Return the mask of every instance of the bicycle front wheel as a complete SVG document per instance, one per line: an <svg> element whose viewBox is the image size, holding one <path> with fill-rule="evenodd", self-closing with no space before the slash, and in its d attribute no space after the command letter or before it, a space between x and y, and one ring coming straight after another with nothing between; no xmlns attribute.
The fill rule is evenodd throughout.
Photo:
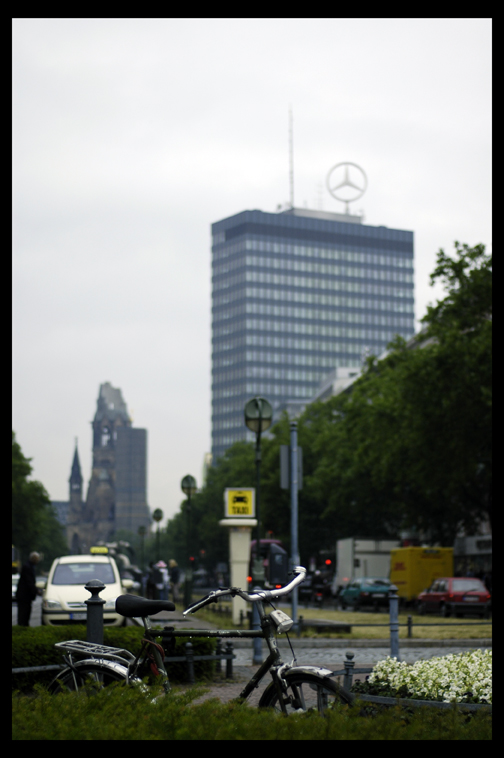
<svg viewBox="0 0 504 758"><path fill-rule="evenodd" d="M350 692L339 686L336 682L316 674L301 673L286 677L286 689L282 697L287 713L293 713L311 711L317 711L322 714L352 702L353 698ZM271 682L265 690L259 703L259 707L271 707L282 713L282 706L274 682Z"/></svg>
<svg viewBox="0 0 504 758"><path fill-rule="evenodd" d="M114 682L128 682L128 671L126 667L109 661L87 661L77 662L73 668L66 668L55 678L49 687L49 691L53 694L66 691L78 691L82 689L89 688L92 690L97 690L110 685Z"/></svg>

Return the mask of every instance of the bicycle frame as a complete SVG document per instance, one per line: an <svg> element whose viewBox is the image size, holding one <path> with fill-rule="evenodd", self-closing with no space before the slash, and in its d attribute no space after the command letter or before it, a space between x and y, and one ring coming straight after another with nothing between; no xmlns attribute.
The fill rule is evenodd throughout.
<svg viewBox="0 0 504 758"><path fill-rule="evenodd" d="M269 655L247 683L237 699L243 703L259 684L269 670L271 670L272 677L279 694L286 688L280 674L287 668L291 668L290 664L285 664L279 651L275 634L275 626L265 612L262 600L256 600L260 618L261 630L171 630L165 629L164 637L217 638L243 638L248 639L261 638L265 640L269 649Z"/></svg>

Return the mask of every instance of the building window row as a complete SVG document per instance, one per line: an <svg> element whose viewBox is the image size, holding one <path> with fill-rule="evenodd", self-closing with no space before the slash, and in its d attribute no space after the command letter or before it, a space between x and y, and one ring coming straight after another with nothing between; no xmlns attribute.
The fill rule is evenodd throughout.
<svg viewBox="0 0 504 758"><path fill-rule="evenodd" d="M401 272L391 272L383 270L346 267L333 267L340 269L340 274L329 271L325 278L320 279L309 276L297 276L250 270L238 273L229 277L214 282L213 293L227 289L236 288L244 282L254 282L291 287L297 287L349 291L373 292L373 290L363 288L361 284L346 281L339 278L328 279L327 277L330 273L337 277L345 276L349 277L380 280L390 282L394 281L413 285L413 274ZM360 285L352 291L351 284Z"/></svg>
<svg viewBox="0 0 504 758"><path fill-rule="evenodd" d="M326 325L257 319L246 319L247 330L253 330L257 332L280 332L284 335L290 333L324 337L334 337L346 339L356 338L370 340L377 330L352 327ZM243 346L245 342L250 345L309 350L318 349L319 341L307 339L296 339L286 336L277 336L273 334L247 334L245 339L241 336L232 339L215 341L213 351L214 358L221 352L235 349ZM403 324L401 329L403 336L408 337L413 333L413 319L402 318L410 325ZM395 334L397 331L391 330L386 334ZM392 327L398 324L383 324Z"/></svg>
<svg viewBox="0 0 504 758"><path fill-rule="evenodd" d="M326 326L314 325L312 332L305 332L305 334L319 335L322 337L339 337L345 339L378 340L387 340L392 339L397 332L392 329L388 330L364 328L356 326ZM292 338L288 337L276 337L272 336L268 337L262 334L247 334L245 340L245 344L250 345L261 345L261 347L291 347ZM300 347L299 350L313 350L313 340L298 340L297 344L302 345L306 343L306 347ZM410 334L407 330L406 333L409 338Z"/></svg>
<svg viewBox="0 0 504 758"><path fill-rule="evenodd" d="M413 282L413 271L411 265L411 271L395 270L366 266L352 266L320 263L311 261L293 260L270 259L263 257L246 256L247 267L262 268L268 268L297 271L312 274L353 277L360 278L370 278L408 282Z"/></svg>
<svg viewBox="0 0 504 758"><path fill-rule="evenodd" d="M243 291L235 304L220 310L214 308L212 327L213 335L221 325L219 322L228 322L245 313L258 313L277 316L329 320L335 320L337 316L331 311L296 308L272 305L268 303L252 303L244 302ZM380 300L344 296L319 296L313 300L317 304L322 304L321 298L327 297L327 305L345 308L350 308L388 311L392 313L410 313L413 318L414 310L412 290L405 291L409 297L409 302L401 301L392 301L385 297L388 290L396 289L380 285L366 285L374 286L379 290L376 294L384 295L384 299ZM268 300L277 299L283 299L286 293L282 291L268 290L260 290L260 288L247 288L247 292L253 290L266 296ZM290 297L285 299L293 300L292 296L289 292ZM273 296L276 291L278 293L277 297Z"/></svg>
<svg viewBox="0 0 504 758"><path fill-rule="evenodd" d="M214 388L212 392L212 397L213 407L218 409L219 414L223 409L227 407L227 400L231 401L230 405L234 407L235 403L231 399L238 396L243 404L243 395L261 395L267 398L307 398L312 397L318 385L318 381L311 383L311 386L296 385L295 383L285 384L278 382L268 384L260 382L248 382L245 384L240 384L240 388L232 387ZM359 367L363 364L360 357L352 358L335 358L333 361L333 367L343 366L348 367ZM218 404L222 401L224 401L222 405Z"/></svg>
<svg viewBox="0 0 504 758"><path fill-rule="evenodd" d="M389 278L400 277L399 281L413 281L413 260L388 256L374 256L384 264L374 264L370 263L360 266L351 266L307 260L249 255L234 260L223 266L214 266L213 279L217 284L220 278L229 279L226 275L237 269L252 268L266 268L278 270L298 271L304 273L339 276L347 276L375 278ZM409 271L400 270L405 268ZM358 261L348 261L354 263Z"/></svg>
<svg viewBox="0 0 504 758"><path fill-rule="evenodd" d="M317 305L336 306L341 306L344 302L341 295L327 295L302 291L269 289L252 287L236 289L230 293L213 296L213 308L225 306L236 301L242 302L244 297L269 300L280 300L294 302L312 303ZM375 296L409 298L413 298L413 289L366 283L338 281L319 281L309 280L309 282L299 286L349 293L364 294Z"/></svg>
<svg viewBox="0 0 504 758"><path fill-rule="evenodd" d="M399 255L385 254L383 250L366 248L365 250L356 245L353 250L322 246L313 244L309 245L291 242L282 242L265 240L242 239L235 242L226 244L223 248L213 250L213 257L214 263L225 259L234 254L246 251L264 252L278 254L302 256L308 258L320 258L329 260L348 261L372 265L395 266L412 268L412 253L408 255ZM223 265L222 270L227 270Z"/></svg>
<svg viewBox="0 0 504 758"><path fill-rule="evenodd" d="M312 366L320 366L320 371L315 372L309 371L305 372L286 366L278 370L262 365L250 365L228 368L218 368L214 366L212 373L213 378L212 385L213 389L226 383L239 381L246 377L262 377L300 381L319 381L322 375L334 367L336 355L343 356L353 356L358 355L362 358L364 353L368 352L371 347L369 344L326 342L328 343L320 343L320 348L331 355L324 360L325 366L321 366L322 357L316 362L311 363ZM250 363L263 362L277 363L271 354L252 351L247 351L247 359ZM374 346L377 351L382 350L389 340L384 339L381 345ZM280 362L286 364L288 359L284 356L280 356L286 360ZM300 365L311 365L306 362Z"/></svg>
<svg viewBox="0 0 504 758"><path fill-rule="evenodd" d="M277 384L270 384L259 382L257 383L247 383L246 388L247 394L251 394L261 395L267 398L269 397L282 396L287 399L298 398L309 398L313 396L316 386L305 386ZM355 365L360 365L359 360Z"/></svg>
<svg viewBox="0 0 504 758"><path fill-rule="evenodd" d="M246 344L270 346L275 347L292 347L287 338L281 337L269 337L265 335L244 335L235 336L223 343L222 338L244 331L244 322L235 322L214 328L213 335L214 350L226 350ZM365 324L372 326L387 326L395 329L409 337L414 332L414 322L413 313L408 315L386 314L379 314L370 312L342 311L336 315L339 322ZM322 324L318 333L325 335L329 333L333 336L341 336L340 327L330 327ZM284 322L280 322L278 327L275 327L276 331L288 331ZM249 319L246 323L249 329ZM270 329L268 325L263 329Z"/></svg>
<svg viewBox="0 0 504 758"><path fill-rule="evenodd" d="M246 374L247 378L255 378L263 380L269 379L311 382L320 382L328 372L325 368L317 371L312 371L288 368L278 368L259 366L249 366L246 370Z"/></svg>
<svg viewBox="0 0 504 758"><path fill-rule="evenodd" d="M267 351L253 351L247 350L245 354L245 359L247 362L260 363L271 363L287 365L288 364L292 365L333 367L332 358L324 356L301 353L291 353ZM230 366L229 358L217 358L213 360L213 372L215 373Z"/></svg>
<svg viewBox="0 0 504 758"><path fill-rule="evenodd" d="M295 285L301 287L323 289L366 294L379 295L390 297L412 297L413 291L411 287L406 288L357 282L344 282L340 280L319 280L307 279L304 284ZM337 296L325 295L307 292L297 292L292 290L246 287L245 292L247 297L304 302L334 306L341 305L341 299ZM282 284L282 282L275 282L275 284ZM282 277L287 279L292 277Z"/></svg>
<svg viewBox="0 0 504 758"><path fill-rule="evenodd" d="M245 310L247 314L256 314L308 320L335 321L340 320L340 314L335 314L333 310L329 310L305 307L287 306L276 305L266 302L258 303L247 303ZM404 312L411 312L413 315L413 305L402 301L392 301L387 304L387 311ZM364 308L364 305L357 305L356 307Z"/></svg>

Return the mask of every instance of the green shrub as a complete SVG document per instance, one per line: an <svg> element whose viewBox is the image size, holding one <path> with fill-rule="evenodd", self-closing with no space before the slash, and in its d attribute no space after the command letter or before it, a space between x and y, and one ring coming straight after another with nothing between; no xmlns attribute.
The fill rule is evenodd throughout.
<svg viewBox="0 0 504 758"><path fill-rule="evenodd" d="M69 639L86 640L86 625L52 627L48 626L30 627L12 626L12 668L43 666L63 663L62 653L54 647L55 643ZM135 654L139 651L144 630L139 627L109 627L104 629L104 645L126 648ZM48 685L56 675L56 671L13 674L13 688L23 691L31 690L36 683ZM215 641L211 639L192 638L194 656L212 654L215 649ZM187 667L185 662L168 664L167 669L170 679L175 682L184 682L187 676ZM208 678L213 673L214 661L195 661L194 666L196 680ZM171 655L184 655L187 638L175 639L175 646Z"/></svg>
<svg viewBox="0 0 504 758"><path fill-rule="evenodd" d="M361 715L360 704L330 713L324 718L317 713L296 714L285 717L269 709L258 709L232 703L222 704L214 698L199 705L191 705L191 701L202 692L201 688L182 693L171 693L153 702L140 689L112 686L91 696L81 693L65 693L52 697L40 688L36 697L14 695L13 700L13 738L19 740L310 740L491 740L491 715L478 713L468 718L455 708L445 711L423 708L409 715L396 706L371 718Z"/></svg>

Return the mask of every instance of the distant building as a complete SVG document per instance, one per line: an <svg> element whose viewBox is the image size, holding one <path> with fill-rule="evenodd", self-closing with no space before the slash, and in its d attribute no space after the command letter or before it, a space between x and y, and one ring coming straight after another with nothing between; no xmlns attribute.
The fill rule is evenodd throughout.
<svg viewBox="0 0 504 758"><path fill-rule="evenodd" d="M293 208L281 213L265 213L258 210L242 212L212 224L212 459L214 463L233 442L254 437L245 427L243 416L245 401L256 395L264 396L272 404L275 420L283 408L299 409L311 399L329 373L341 367L359 369L366 354L380 355L396 334L409 338L414 330L413 232L365 225L359 216Z"/></svg>
<svg viewBox="0 0 504 758"><path fill-rule="evenodd" d="M147 500L147 430L133 428L120 389L113 388L108 382L100 386L96 412L93 422L93 462L86 500L83 502L83 481L78 453L76 445L69 482L69 504L53 503L61 517L66 513L65 523L68 542L72 553L82 553L97 542L111 540L118 530L137 532L139 525L149 528L151 520Z"/></svg>

